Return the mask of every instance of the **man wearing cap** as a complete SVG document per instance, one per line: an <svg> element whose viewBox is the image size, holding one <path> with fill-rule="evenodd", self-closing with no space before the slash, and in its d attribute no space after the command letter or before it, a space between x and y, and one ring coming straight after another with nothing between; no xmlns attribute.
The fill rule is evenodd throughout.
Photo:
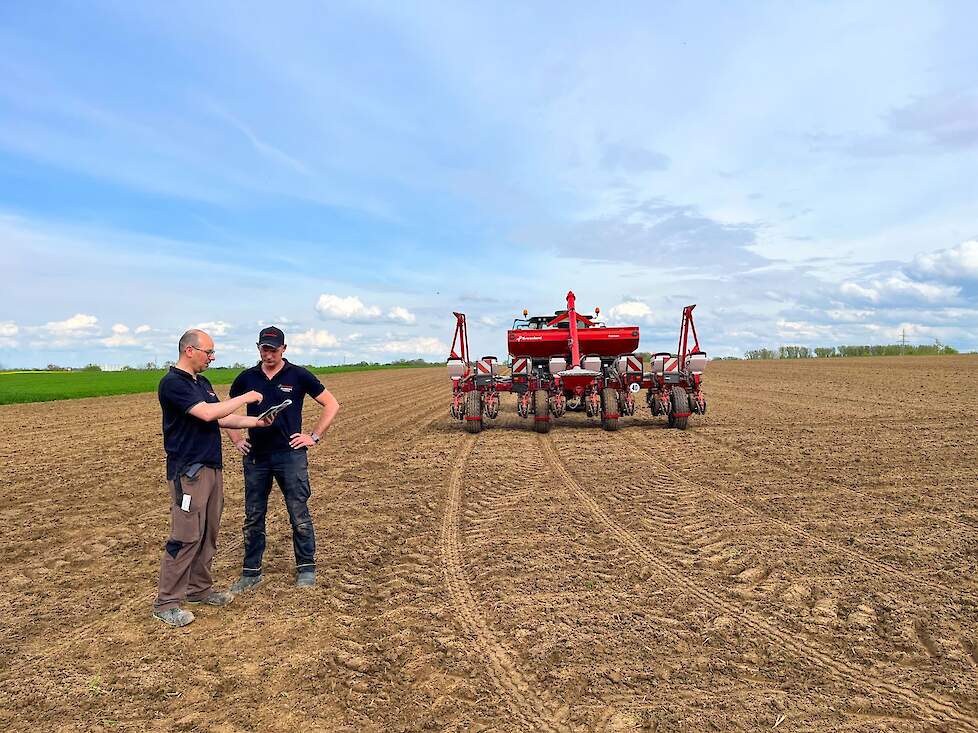
<svg viewBox="0 0 978 733"><path fill-rule="evenodd" d="M291 399L291 404L279 413L272 427L250 429L246 437L237 429L228 430L229 437L243 457L245 491L244 556L242 575L231 587L232 592L239 593L255 587L262 582L262 559L266 544L265 521L273 477L282 492L291 522L296 566L296 586L303 587L315 586L315 537L312 519L307 506L311 493L308 472L307 449L316 445L337 414L340 404L312 372L283 359L286 348L284 332L272 325L260 331L257 344L261 362L237 376L230 389L231 398L255 390L263 395L263 407L268 408ZM307 394L324 408L315 427L309 434L302 433L302 406ZM261 412L254 406L248 406L249 415L257 416Z"/></svg>
<svg viewBox="0 0 978 733"><path fill-rule="evenodd" d="M179 360L159 382L158 395L162 411L163 438L166 455L166 476L170 493L171 532L162 557L157 600L154 604L153 616L169 626L182 627L194 621L194 614L179 607L185 601L219 607L227 605L234 598L229 592L213 590L211 567L216 552L219 528L223 505L223 488L220 425L229 429L272 425L268 418L259 423L256 418L231 414L246 404L258 404L263 395L255 391L245 391L235 398L221 403L207 379L201 374L215 358L214 342L209 335L199 329L190 329L179 340Z"/></svg>

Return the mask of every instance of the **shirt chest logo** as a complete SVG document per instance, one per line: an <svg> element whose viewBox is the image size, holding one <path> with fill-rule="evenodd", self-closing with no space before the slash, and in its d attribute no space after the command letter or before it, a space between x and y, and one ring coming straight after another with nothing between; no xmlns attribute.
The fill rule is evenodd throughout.
<svg viewBox="0 0 978 733"><path fill-rule="evenodd" d="M292 385L280 384L279 387L280 391L287 393L291 393L293 391L293 387Z"/></svg>

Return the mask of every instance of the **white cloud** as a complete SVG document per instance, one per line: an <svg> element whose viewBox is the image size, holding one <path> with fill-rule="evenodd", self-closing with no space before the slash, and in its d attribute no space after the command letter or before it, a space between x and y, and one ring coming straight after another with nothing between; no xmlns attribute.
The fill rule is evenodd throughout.
<svg viewBox="0 0 978 733"><path fill-rule="evenodd" d="M18 334L19 330L18 326L12 321L2 321L0 324L0 347L7 348L12 348L17 346L17 342L14 337Z"/></svg>
<svg viewBox="0 0 978 733"><path fill-rule="evenodd" d="M777 321L777 332L779 336L784 339L810 339L831 336L833 332L831 326L800 321L790 321L781 319Z"/></svg>
<svg viewBox="0 0 978 733"><path fill-rule="evenodd" d="M198 324L193 328L203 330L213 337L214 336L224 336L228 334L228 332L233 330L234 326L232 324L222 321L215 321Z"/></svg>
<svg viewBox="0 0 978 733"><path fill-rule="evenodd" d="M47 323L40 327L40 329L54 335L67 338L88 336L93 334L98 329L97 325L98 319L94 316L79 313L63 321L52 321Z"/></svg>
<svg viewBox="0 0 978 733"><path fill-rule="evenodd" d="M387 314L389 320L402 322L408 324L414 323L416 319L415 315L410 312L405 308L400 306L393 306Z"/></svg>
<svg viewBox="0 0 978 733"><path fill-rule="evenodd" d="M369 351L376 352L407 354L412 355L421 354L428 355L435 354L443 356L449 353L449 346L437 338L431 337L415 337L406 339L392 339L369 347Z"/></svg>
<svg viewBox="0 0 978 733"><path fill-rule="evenodd" d="M367 306L356 296L342 297L325 293L320 295L315 307L321 317L347 321L368 320L373 320L381 317L381 309L375 306Z"/></svg>
<svg viewBox="0 0 978 733"><path fill-rule="evenodd" d="M492 327L495 327L499 324L496 318L492 316L484 315L479 318L478 321L481 325Z"/></svg>
<svg viewBox="0 0 978 733"><path fill-rule="evenodd" d="M834 308L825 311L826 316L834 321L841 322L861 322L873 317L876 313L876 311L869 309Z"/></svg>
<svg viewBox="0 0 978 733"><path fill-rule="evenodd" d="M336 336L325 330L308 329L307 331L288 337L288 343L290 346L307 347L313 349L329 349L337 347L340 342Z"/></svg>
<svg viewBox="0 0 978 733"><path fill-rule="evenodd" d="M139 326L135 330L135 334L140 334L145 333L151 331L151 326L144 324Z"/></svg>
<svg viewBox="0 0 978 733"><path fill-rule="evenodd" d="M125 346L132 346L139 345L140 342L133 336L127 333L116 332L115 335L106 338L100 339L100 342L107 347L114 348Z"/></svg>
<svg viewBox="0 0 978 733"><path fill-rule="evenodd" d="M874 280L863 285L852 282L844 282L839 289L841 294L855 300L859 300L875 304L887 303L916 302L937 303L955 299L960 291L957 287L910 280L903 276L897 275L883 280Z"/></svg>
<svg viewBox="0 0 978 733"><path fill-rule="evenodd" d="M407 324L413 324L416 320L416 316L403 306L393 306L385 314L379 306L366 304L357 296L350 296L344 297L332 294L324 293L319 296L315 308L321 318L356 323L386 321Z"/></svg>
<svg viewBox="0 0 978 733"><path fill-rule="evenodd" d="M930 253L916 255L910 267L910 272L918 276L946 281L978 280L978 239L971 239L954 247Z"/></svg>
<svg viewBox="0 0 978 733"><path fill-rule="evenodd" d="M646 303L639 301L626 301L611 307L608 311L606 317L609 325L634 325L643 324L650 325L663 323L662 318L658 317Z"/></svg>
<svg viewBox="0 0 978 733"><path fill-rule="evenodd" d="M129 333L130 329L124 324L118 323L113 325L111 329L113 333L118 335L125 334Z"/></svg>

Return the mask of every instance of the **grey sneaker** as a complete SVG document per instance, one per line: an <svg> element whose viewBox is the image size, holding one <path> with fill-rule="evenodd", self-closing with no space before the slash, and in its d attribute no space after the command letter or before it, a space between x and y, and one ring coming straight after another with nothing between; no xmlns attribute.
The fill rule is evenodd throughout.
<svg viewBox="0 0 978 733"><path fill-rule="evenodd" d="M212 591L204 598L193 600L188 599L188 603L196 605L200 604L218 607L226 606L232 602L234 598L233 593L226 591Z"/></svg>
<svg viewBox="0 0 978 733"><path fill-rule="evenodd" d="M194 614L178 607L174 607L161 611L154 611L153 616L161 621L165 624L172 627L180 627L187 626L195 620Z"/></svg>
<svg viewBox="0 0 978 733"><path fill-rule="evenodd" d="M231 585L230 592L234 594L238 594L255 588L263 582L263 575L251 576L245 576L243 575Z"/></svg>
<svg viewBox="0 0 978 733"><path fill-rule="evenodd" d="M296 579L296 587L313 587L316 583L316 576L314 570L306 570L298 572Z"/></svg>

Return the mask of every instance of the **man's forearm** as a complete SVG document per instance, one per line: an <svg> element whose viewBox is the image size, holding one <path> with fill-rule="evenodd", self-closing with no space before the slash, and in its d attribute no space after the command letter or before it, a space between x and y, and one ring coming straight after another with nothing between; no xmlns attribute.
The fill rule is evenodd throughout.
<svg viewBox="0 0 978 733"><path fill-rule="evenodd" d="M227 428L232 441L236 443L237 437L231 433L237 433L237 429L244 428L251 428L256 426L257 422L257 418L248 416L236 415L231 414L221 418L217 421L222 428Z"/></svg>
<svg viewBox="0 0 978 733"><path fill-rule="evenodd" d="M223 426L227 435L233 444L236 444L241 438L241 430L237 428L228 426Z"/></svg>
<svg viewBox="0 0 978 733"><path fill-rule="evenodd" d="M202 403L198 406L192 409L191 413L196 415L202 419L209 421L220 420L228 416L243 406L248 404L248 395L243 395L224 401L212 403ZM200 407L202 415L194 412ZM237 427L249 427L249 425L238 425Z"/></svg>
<svg viewBox="0 0 978 733"><path fill-rule="evenodd" d="M322 436L334 419L339 409L339 404L331 394L325 399L326 403L313 431L317 436Z"/></svg>

